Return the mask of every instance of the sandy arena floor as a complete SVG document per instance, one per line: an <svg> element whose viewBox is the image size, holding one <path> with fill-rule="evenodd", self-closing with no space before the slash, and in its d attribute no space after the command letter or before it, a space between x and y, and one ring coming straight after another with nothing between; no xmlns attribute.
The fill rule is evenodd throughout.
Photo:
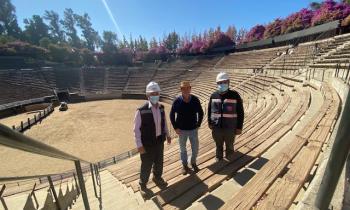
<svg viewBox="0 0 350 210"><path fill-rule="evenodd" d="M49 116L39 124L28 130L24 134L34 138L68 153L89 161L94 162L108 158L130 150L136 147L133 136L133 121L136 108L145 102L141 100L107 100L105 101L96 101L74 104L70 104L67 112L59 112L58 108ZM0 176L20 176L47 173L57 173L71 169L75 166L69 161L64 161L31 154L0 146L0 153L1 161ZM22 114L14 117L2 119L0 122L9 125L16 124L16 120L20 121L27 117ZM165 103L167 119L171 107Z"/></svg>

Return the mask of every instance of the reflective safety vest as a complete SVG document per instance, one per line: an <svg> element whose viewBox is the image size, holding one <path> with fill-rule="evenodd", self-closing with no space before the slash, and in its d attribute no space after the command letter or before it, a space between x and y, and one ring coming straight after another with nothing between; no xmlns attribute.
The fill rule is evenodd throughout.
<svg viewBox="0 0 350 210"><path fill-rule="evenodd" d="M210 102L211 108L210 116L211 124L213 127L229 129L236 129L237 125L237 105L238 99L230 98L230 96L229 95L227 99L218 93L214 93L211 98Z"/></svg>
<svg viewBox="0 0 350 210"><path fill-rule="evenodd" d="M144 105L137 109L140 111L141 121L141 129L140 127L141 133L141 141L144 146L151 146L157 144L156 127L154 121L153 114L148 102L147 101ZM166 138L165 127L165 117L164 106L160 104L159 103L159 107L161 115L161 141L164 142Z"/></svg>

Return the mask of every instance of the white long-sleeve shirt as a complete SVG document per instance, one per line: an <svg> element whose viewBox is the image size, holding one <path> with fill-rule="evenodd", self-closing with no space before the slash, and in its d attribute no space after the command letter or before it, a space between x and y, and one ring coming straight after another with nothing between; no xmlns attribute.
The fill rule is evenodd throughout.
<svg viewBox="0 0 350 210"><path fill-rule="evenodd" d="M140 112L138 109L135 114L134 123L134 136L137 148L139 148L143 146L142 144L141 137L141 117ZM159 108L159 104L158 104L155 106L154 107L150 101L148 101L148 105L150 109L151 108L155 125L156 129L156 136L160 136L161 134L161 113ZM168 129L167 125L166 120L166 114L165 116L165 132L168 137L169 135Z"/></svg>

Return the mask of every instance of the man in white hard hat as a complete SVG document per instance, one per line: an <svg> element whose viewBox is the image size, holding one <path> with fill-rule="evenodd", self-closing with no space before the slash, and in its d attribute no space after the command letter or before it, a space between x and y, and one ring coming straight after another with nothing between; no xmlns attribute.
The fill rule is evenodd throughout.
<svg viewBox="0 0 350 210"><path fill-rule="evenodd" d="M159 103L160 93L160 88L158 84L152 81L146 86L146 94L148 101L143 105L137 109L134 121L134 132L136 145L140 154L141 164L139 185L140 192L145 196L150 195L151 191L146 187L153 165L153 182L157 185L162 188L167 186L167 182L162 178L163 168L164 142L166 139L169 145L171 142L171 138L168 131L165 114L164 107L163 105Z"/></svg>
<svg viewBox="0 0 350 210"><path fill-rule="evenodd" d="M238 92L229 89L229 83L230 83L228 74L224 72L220 72L216 77L217 89L211 96L208 106L208 124L212 132L212 136L216 144L216 160L219 161L223 159L223 146L225 142L226 148L226 158L231 159L234 151L233 145L235 136L241 134L243 126L244 118L244 112L242 100Z"/></svg>

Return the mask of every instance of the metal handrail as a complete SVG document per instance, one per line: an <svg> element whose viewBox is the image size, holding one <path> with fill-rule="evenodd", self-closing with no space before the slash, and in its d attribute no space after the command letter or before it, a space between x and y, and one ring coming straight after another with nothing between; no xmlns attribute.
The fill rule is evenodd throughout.
<svg viewBox="0 0 350 210"><path fill-rule="evenodd" d="M69 160L74 161L79 183L80 188L83 199L84 205L86 210L90 210L88 199L81 167L81 161L86 163L91 164L90 162L74 156L64 152L51 146L47 145L32 138L24 135L0 123L0 145L3 145L7 147L13 148L31 153L37 154L54 158L65 160ZM6 180L10 179L14 180L14 177L7 177ZM60 209L59 203L56 203L58 209ZM51 177L47 176L50 182Z"/></svg>
<svg viewBox="0 0 350 210"><path fill-rule="evenodd" d="M10 128L0 123L0 144L9 147L17 149L28 152L46 156L65 160L78 161L84 162L86 163L90 163L90 162L74 156L64 152L51 146L47 145L32 138L24 135L18 132L14 131Z"/></svg>

